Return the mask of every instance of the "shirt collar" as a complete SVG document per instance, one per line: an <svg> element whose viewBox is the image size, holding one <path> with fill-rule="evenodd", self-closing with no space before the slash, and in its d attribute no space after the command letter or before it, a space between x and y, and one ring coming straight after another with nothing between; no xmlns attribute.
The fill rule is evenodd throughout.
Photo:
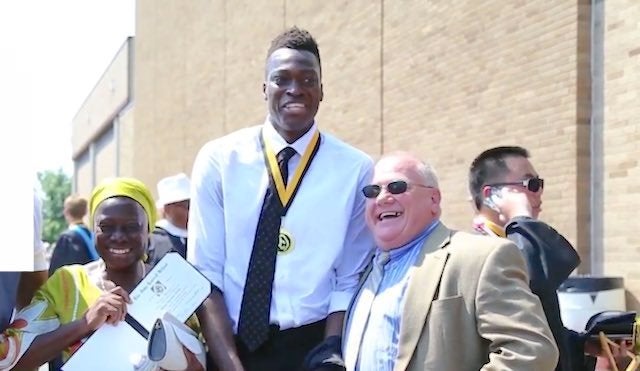
<svg viewBox="0 0 640 371"><path fill-rule="evenodd" d="M408 242L404 245L398 248L393 249L389 251L390 257L390 261L396 260L403 255L417 246L421 246L424 241L436 227L440 223L438 219L429 225L418 234L415 238ZM376 257L380 252L378 250Z"/></svg>
<svg viewBox="0 0 640 371"><path fill-rule="evenodd" d="M504 228L493 222L489 220L485 219L485 222L488 228L492 231L498 236L503 238L507 236L506 235Z"/></svg>
<svg viewBox="0 0 640 371"><path fill-rule="evenodd" d="M302 156L312 139L314 134L317 130L317 122L314 120L312 127L301 137L293 143L290 144L285 141L275 129L272 124L267 118L263 126L264 134L271 146L275 154L277 154L286 147L291 147L296 151L298 155Z"/></svg>

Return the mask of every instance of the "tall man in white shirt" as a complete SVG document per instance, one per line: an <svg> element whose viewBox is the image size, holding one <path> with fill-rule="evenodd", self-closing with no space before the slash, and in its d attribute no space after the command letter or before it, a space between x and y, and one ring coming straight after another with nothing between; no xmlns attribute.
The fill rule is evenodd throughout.
<svg viewBox="0 0 640 371"><path fill-rule="evenodd" d="M224 370L298 370L307 352L322 342L334 344L341 332L344 313L356 287L359 275L374 244L364 222L364 197L359 191L371 177L372 161L366 154L325 133L320 133L314 118L323 97L320 58L316 42L308 32L294 27L282 33L273 40L267 56L263 92L269 111L263 125L243 129L208 143L198 153L192 172L192 200L189 221L188 258L212 283L215 289L198 312L211 357L218 368Z"/></svg>

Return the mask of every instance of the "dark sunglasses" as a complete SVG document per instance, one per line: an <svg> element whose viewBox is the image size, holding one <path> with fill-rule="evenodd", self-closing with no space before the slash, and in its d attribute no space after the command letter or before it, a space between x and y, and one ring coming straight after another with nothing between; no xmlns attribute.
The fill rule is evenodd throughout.
<svg viewBox="0 0 640 371"><path fill-rule="evenodd" d="M393 181L387 184L385 187L388 192L395 195L400 194L406 192L410 184L403 180L396 180L398 181ZM366 198L376 198L380 194L382 190L382 186L375 184L371 184L363 187L362 192ZM411 186L416 186L426 188L433 188L433 187L420 184L411 184Z"/></svg>
<svg viewBox="0 0 640 371"><path fill-rule="evenodd" d="M544 179L537 177L525 179L519 182L513 182L495 183L487 185L491 187L502 186L522 186L531 192L536 193L544 188Z"/></svg>

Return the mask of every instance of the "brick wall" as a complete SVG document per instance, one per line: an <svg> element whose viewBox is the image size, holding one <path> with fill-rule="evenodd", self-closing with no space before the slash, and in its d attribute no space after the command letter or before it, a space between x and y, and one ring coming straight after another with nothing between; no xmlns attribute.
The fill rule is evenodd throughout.
<svg viewBox="0 0 640 371"><path fill-rule="evenodd" d="M101 166L96 166L95 173L95 181L96 185L106 178L108 178L116 176L116 142L113 127L112 127L95 140L95 163Z"/></svg>
<svg viewBox="0 0 640 371"><path fill-rule="evenodd" d="M464 201L467 196L466 172L472 159L484 149L495 145L516 144L527 147L532 153L532 160L540 174L547 179L542 216L575 243L580 228L577 222L576 178L579 171L576 155L583 139L578 136L578 117L577 80L579 73L587 73L578 58L578 2L506 2L500 1L478 2L456 2L456 7L445 1L426 2L414 1L408 7L384 6L384 150L407 149L419 153L432 162L438 171L444 195L444 220L457 228L467 228L472 208Z"/></svg>
<svg viewBox="0 0 640 371"><path fill-rule="evenodd" d="M89 200L93 187L93 166L90 160L88 150L85 154L76 159L76 169L74 182L76 187L74 193Z"/></svg>
<svg viewBox="0 0 640 371"><path fill-rule="evenodd" d="M121 113L119 127L119 138L118 149L119 155L118 172L117 176L124 176L129 177L134 176L133 162L134 152L136 152L136 148L134 146L135 130L134 117L135 108L132 107Z"/></svg>
<svg viewBox="0 0 640 371"><path fill-rule="evenodd" d="M605 1L604 56L605 60L604 69L604 171L603 175L604 187L604 269L610 274L625 276L625 286L636 295L640 294L640 271L637 266L640 259L640 234L637 233L640 207L640 120L640 89L640 21L640 3L634 0L621 0L613 2ZM627 306L640 310L638 298L627 294Z"/></svg>
<svg viewBox="0 0 640 371"><path fill-rule="evenodd" d="M473 1L434 1L374 2L365 0L324 3L313 1L198 1L184 2L139 0L137 6L135 93L136 115L136 175L151 183L170 172L189 171L197 149L208 140L238 128L262 122L266 111L261 89L266 51L272 37L285 26L296 24L309 29L319 40L323 65L325 98L318 117L323 129L336 134L377 157L382 150L409 149L428 159L438 168L444 191L445 221L456 228L467 228L471 215L466 188L466 170L473 156L489 146L514 143L529 147L539 172L548 179L543 216L583 249L588 245L578 239L580 229L576 179L583 169L577 156L586 139L579 134L579 113L584 102L579 100L578 83L580 74L589 73L579 49L579 2Z"/></svg>
<svg viewBox="0 0 640 371"><path fill-rule="evenodd" d="M466 171L473 157L490 146L516 144L529 148L535 168L547 180L541 217L562 232L578 249L583 259L582 273L590 270L590 55L590 1L478 1L408 0L401 2L363 0L322 2L310 0L250 1L195 0L190 2L138 0L136 34L134 174L153 187L159 178L179 171L189 172L196 153L205 142L241 127L262 123L266 111L262 90L265 54L271 39L284 27L296 24L311 31L320 44L325 97L317 117L323 130L335 134L373 155L404 148L427 158L438 170L444 197L444 221L452 227L467 229L473 212L467 200ZM637 178L640 133L635 119L639 68L638 30L639 6L632 0L606 3L605 189L607 193L604 230L606 274L623 273L634 291L640 292L640 279L628 257L640 257L640 237L632 235L633 223L640 188L629 180Z"/></svg>

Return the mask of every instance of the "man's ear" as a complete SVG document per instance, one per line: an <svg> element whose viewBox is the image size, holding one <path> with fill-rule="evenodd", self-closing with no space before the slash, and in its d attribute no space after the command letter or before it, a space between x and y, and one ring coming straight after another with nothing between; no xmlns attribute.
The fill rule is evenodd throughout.
<svg viewBox="0 0 640 371"><path fill-rule="evenodd" d="M263 96L265 101L267 100L266 87L266 82L263 82L262 86Z"/></svg>
<svg viewBox="0 0 640 371"><path fill-rule="evenodd" d="M482 189L481 194L483 198L489 198L491 193L491 187L489 186L484 186Z"/></svg>
<svg viewBox="0 0 640 371"><path fill-rule="evenodd" d="M323 101L323 85L321 82L320 87L320 101Z"/></svg>
<svg viewBox="0 0 640 371"><path fill-rule="evenodd" d="M441 201L441 194L439 189L435 189L431 194L432 202L439 205Z"/></svg>

